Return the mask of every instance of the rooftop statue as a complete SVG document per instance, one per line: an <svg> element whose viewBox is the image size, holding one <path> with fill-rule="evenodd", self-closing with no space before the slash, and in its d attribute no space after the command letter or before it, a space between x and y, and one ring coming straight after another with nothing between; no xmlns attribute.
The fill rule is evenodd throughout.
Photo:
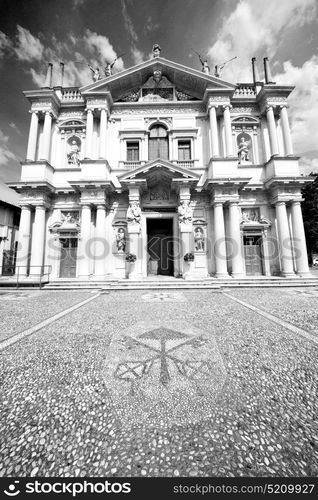
<svg viewBox="0 0 318 500"><path fill-rule="evenodd" d="M124 55L124 53L115 58L111 63L107 62L106 61L106 66L104 72L106 77L111 76L112 74L112 69L116 61Z"/></svg>
<svg viewBox="0 0 318 500"><path fill-rule="evenodd" d="M159 57L160 56L161 48L159 45L160 44L154 44L152 50L153 54L153 58Z"/></svg>
<svg viewBox="0 0 318 500"><path fill-rule="evenodd" d="M102 77L101 76L100 71L98 67L96 68L91 67L93 66L88 65L88 66L92 73L92 77L94 82L100 81Z"/></svg>
<svg viewBox="0 0 318 500"><path fill-rule="evenodd" d="M206 58L204 59L198 52L193 49L192 48L193 52L195 52L197 54L202 65L202 72L204 72L206 74L210 74L210 68L208 64L208 59Z"/></svg>

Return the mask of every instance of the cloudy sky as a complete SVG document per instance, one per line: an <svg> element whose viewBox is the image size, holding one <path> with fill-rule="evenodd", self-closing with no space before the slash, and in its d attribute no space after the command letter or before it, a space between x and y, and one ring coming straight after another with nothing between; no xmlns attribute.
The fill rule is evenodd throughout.
<svg viewBox="0 0 318 500"><path fill-rule="evenodd" d="M0 84L1 90L0 139L0 181L18 180L20 172L20 161L25 158L30 115L28 103L22 94L22 90L30 90L43 85L47 62L51 61L57 69L60 60L65 62L66 85L82 85L91 82L90 71L86 64L105 66L105 60L111 61L122 54L113 69L118 71L149 59L153 43L159 43L162 49L161 55L166 58L197 69L201 69L199 61L192 48L207 56L211 67L237 56L235 60L225 66L222 78L234 83L251 81L250 59L254 56L258 58L260 74L263 78L261 63L263 56L269 56L275 82L297 86L290 99L290 118L296 154L302 155L302 165L305 172L318 171L318 4L316 0L0 0Z"/></svg>

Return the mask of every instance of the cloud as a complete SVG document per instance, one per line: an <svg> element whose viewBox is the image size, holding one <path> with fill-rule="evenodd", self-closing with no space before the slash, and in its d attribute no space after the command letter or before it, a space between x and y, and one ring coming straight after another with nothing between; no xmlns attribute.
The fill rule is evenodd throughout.
<svg viewBox="0 0 318 500"><path fill-rule="evenodd" d="M22 136L23 135L18 126L13 122L12 122L10 123L9 124L9 128L10 126L13 130L17 131L15 132Z"/></svg>
<svg viewBox="0 0 318 500"><path fill-rule="evenodd" d="M11 51L12 49L12 43L8 36L4 33L1 30L0 32L0 57L3 57L8 50Z"/></svg>
<svg viewBox="0 0 318 500"><path fill-rule="evenodd" d="M315 0L292 0L277 2L277 0L241 0L237 5L235 10L226 18L224 17L221 22L221 27L217 35L217 39L209 49L208 54L214 64L221 64L235 56L239 57L224 68L222 78L232 81L251 81L250 59L258 53L271 57L275 55L287 29L302 26L314 19L317 7Z"/></svg>
<svg viewBox="0 0 318 500"><path fill-rule="evenodd" d="M15 53L19 60L26 61L41 60L43 56L44 47L39 39L32 35L29 30L17 25L18 32L17 39L17 43L14 49Z"/></svg>
<svg viewBox="0 0 318 500"><path fill-rule="evenodd" d="M291 124L291 129L295 151L298 155L310 151L317 150L318 140L318 129L317 125L318 109L318 56L313 56L300 67L295 66L289 61L284 62L282 72L273 76L277 83L285 85L295 85L295 88L289 98L289 104L290 106L289 113Z"/></svg>
<svg viewBox="0 0 318 500"><path fill-rule="evenodd" d="M84 4L86 0L72 0L72 9L74 10L80 7Z"/></svg>
<svg viewBox="0 0 318 500"><path fill-rule="evenodd" d="M152 15L148 16L144 29L145 30L143 30L145 34L148 32L153 32L159 29L160 25L159 23L154 23L152 19Z"/></svg>
<svg viewBox="0 0 318 500"><path fill-rule="evenodd" d="M19 161L18 157L9 149L8 145L9 137L4 134L0 128L0 166L2 167L7 164L11 161Z"/></svg>
<svg viewBox="0 0 318 500"><path fill-rule="evenodd" d="M133 21L132 20L128 13L126 5L125 0L121 0L122 9L122 13L124 20L124 24L130 40L131 48L131 53L134 63L137 64L142 63L145 58L144 53L137 48L136 44L139 39L134 27Z"/></svg>
<svg viewBox="0 0 318 500"><path fill-rule="evenodd" d="M300 169L301 173L308 175L311 173L318 173L318 149L316 152L315 150L316 158L308 158L307 156L303 156L300 161Z"/></svg>
<svg viewBox="0 0 318 500"><path fill-rule="evenodd" d="M95 32L91 32L88 28L84 37L84 41L89 52L95 56L100 62L100 66L105 65L105 61L110 63L116 59L117 55L112 45L109 40L106 36L99 35ZM114 71L121 71L124 69L124 65L123 61L120 57L116 62L116 64L114 67Z"/></svg>

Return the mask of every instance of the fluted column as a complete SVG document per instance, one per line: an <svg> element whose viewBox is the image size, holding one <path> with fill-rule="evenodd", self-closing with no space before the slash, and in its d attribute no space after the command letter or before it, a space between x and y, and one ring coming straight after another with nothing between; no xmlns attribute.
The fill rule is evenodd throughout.
<svg viewBox="0 0 318 500"><path fill-rule="evenodd" d="M269 129L269 135L271 151L271 155L278 155L279 153L276 125L273 108L272 106L268 106L266 109L268 127Z"/></svg>
<svg viewBox="0 0 318 500"><path fill-rule="evenodd" d="M229 235L231 240L230 243L232 251L231 259L232 267L232 277L238 277L243 275L243 264L241 242L240 217L239 213L238 202L230 202L229 207Z"/></svg>
<svg viewBox="0 0 318 500"><path fill-rule="evenodd" d="M90 159L91 159L92 155L92 149L93 129L93 124L94 118L92 109L88 109L87 112L86 133L86 141L85 154L85 158Z"/></svg>
<svg viewBox="0 0 318 500"><path fill-rule="evenodd" d="M280 116L282 125L283 139L284 137L285 154L288 155L293 155L293 149L291 136L289 124L288 115L286 106L281 106L280 109Z"/></svg>
<svg viewBox="0 0 318 500"><path fill-rule="evenodd" d="M107 250L106 233L106 212L105 205L101 204L102 205L97 205L96 220L95 245L95 275L99 277L105 277L105 264L108 252Z"/></svg>
<svg viewBox="0 0 318 500"><path fill-rule="evenodd" d="M41 160L45 160L49 162L50 158L51 135L52 123L52 115L50 111L46 111L45 114L43 132L43 138L42 149Z"/></svg>
<svg viewBox="0 0 318 500"><path fill-rule="evenodd" d="M32 111L31 115L31 119L29 133L26 161L35 161L36 149L38 134L38 127L39 121L38 112L34 111Z"/></svg>
<svg viewBox="0 0 318 500"><path fill-rule="evenodd" d="M16 266L21 266L18 271L16 268L16 273L19 272L20 276L27 276L29 257L30 248L31 232L31 206L21 206L21 213L19 229L19 235L18 248L16 262Z"/></svg>
<svg viewBox="0 0 318 500"><path fill-rule="evenodd" d="M80 241L79 262L79 270L78 275L83 278L83 277L87 278L90 273L90 254L92 249L90 244L91 228L91 206L87 204L82 205L81 218L81 237Z"/></svg>
<svg viewBox="0 0 318 500"><path fill-rule="evenodd" d="M230 111L230 107L229 105L224 107L224 119L225 135L226 155L228 157L233 156L233 150L232 133L231 124Z"/></svg>
<svg viewBox="0 0 318 500"><path fill-rule="evenodd" d="M223 202L214 202L214 239L215 237L214 246L214 253L216 268L216 276L221 277L228 276L227 267L226 247L225 236L224 214L223 211Z"/></svg>
<svg viewBox="0 0 318 500"><path fill-rule="evenodd" d="M43 261L44 255L45 231L46 213L46 209L44 205L37 205L35 209L35 215L32 233L31 252L30 271L30 275L39 276L42 272Z"/></svg>
<svg viewBox="0 0 318 500"><path fill-rule="evenodd" d="M277 227L279 246L280 252L281 268L281 272L283 276L289 276L294 275L293 257L292 252L288 221L287 214L286 206L285 202L280 201L276 203L275 207L276 209Z"/></svg>
<svg viewBox="0 0 318 500"><path fill-rule="evenodd" d="M291 217L293 232L293 239L295 255L296 266L296 270L297 274L302 275L306 275L310 274L308 264L307 250L303 220L301 206L300 201L293 201L291 205Z"/></svg>
<svg viewBox="0 0 318 500"><path fill-rule="evenodd" d="M218 128L216 112L216 107L212 105L209 110L210 127L211 149L211 157L215 156L219 156L219 147L218 132Z"/></svg>
<svg viewBox="0 0 318 500"><path fill-rule="evenodd" d="M106 109L101 109L100 112L100 146L99 157L106 160L107 137L106 139L107 131L107 113Z"/></svg>

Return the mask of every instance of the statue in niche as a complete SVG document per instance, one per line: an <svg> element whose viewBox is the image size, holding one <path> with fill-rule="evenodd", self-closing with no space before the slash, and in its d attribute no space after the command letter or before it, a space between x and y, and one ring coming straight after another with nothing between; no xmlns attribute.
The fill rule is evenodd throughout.
<svg viewBox="0 0 318 500"><path fill-rule="evenodd" d="M181 223L188 224L192 223L193 215L193 211L190 205L189 201L183 200L182 200L178 208L179 222Z"/></svg>
<svg viewBox="0 0 318 500"><path fill-rule="evenodd" d="M67 155L68 163L73 165L78 166L80 165L80 150L78 142L76 140L72 140L71 144L70 149Z"/></svg>
<svg viewBox="0 0 318 500"><path fill-rule="evenodd" d="M123 228L119 228L117 232L116 239L116 243L118 252L123 253L125 252L126 244L125 230Z"/></svg>
<svg viewBox="0 0 318 500"><path fill-rule="evenodd" d="M201 227L197 227L195 231L194 236L195 250L198 251L203 251L205 250L204 246L204 235L203 231Z"/></svg>
<svg viewBox="0 0 318 500"><path fill-rule="evenodd" d="M127 212L127 221L130 223L140 223L141 215L141 211L140 206L138 201L134 201L130 203Z"/></svg>
<svg viewBox="0 0 318 500"><path fill-rule="evenodd" d="M238 145L238 152L239 164L245 163L246 162L250 160L249 157L249 141L246 140L246 136L242 136Z"/></svg>

